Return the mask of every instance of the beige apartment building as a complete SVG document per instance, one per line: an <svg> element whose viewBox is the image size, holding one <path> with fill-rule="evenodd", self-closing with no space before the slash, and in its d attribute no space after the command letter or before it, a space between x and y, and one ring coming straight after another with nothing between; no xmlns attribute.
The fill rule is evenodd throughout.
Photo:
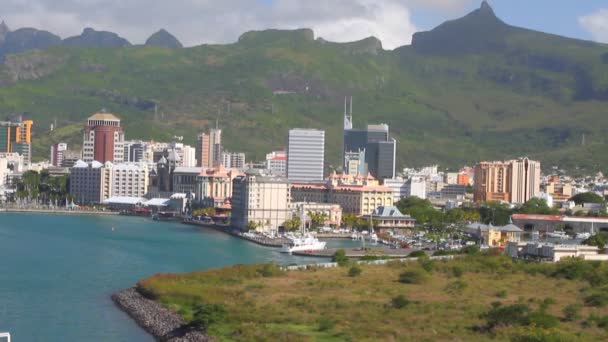
<svg viewBox="0 0 608 342"><path fill-rule="evenodd" d="M202 168L195 180L195 189L196 199L201 202L204 206L209 207L219 206L232 197L233 187L233 180L239 176L244 176L244 174L237 169L232 168L228 169L221 165L214 168Z"/></svg>
<svg viewBox="0 0 608 342"><path fill-rule="evenodd" d="M124 163L116 164L106 163L106 168L111 168L112 180L111 197L141 197L145 196L148 190L149 178L149 174L147 166L145 163Z"/></svg>
<svg viewBox="0 0 608 342"><path fill-rule="evenodd" d="M481 162L475 166L474 202L499 201L503 201L521 205L530 199L540 194L540 172L541 174L540 162L523 158L517 160L505 161Z"/></svg>
<svg viewBox="0 0 608 342"><path fill-rule="evenodd" d="M252 169L247 171L245 175L239 176L233 180L232 197L231 225L237 229L246 230L250 222L255 224L258 231L271 231L276 230L288 220L292 219L290 188L289 182L286 178L274 176L264 170Z"/></svg>

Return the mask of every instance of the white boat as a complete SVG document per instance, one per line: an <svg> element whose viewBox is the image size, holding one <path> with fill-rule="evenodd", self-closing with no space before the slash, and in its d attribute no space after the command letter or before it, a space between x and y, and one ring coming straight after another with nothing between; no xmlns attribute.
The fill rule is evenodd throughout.
<svg viewBox="0 0 608 342"><path fill-rule="evenodd" d="M562 231L556 231L552 232L547 232L546 235L547 237L552 238L564 239L568 239L568 237L566 233Z"/></svg>
<svg viewBox="0 0 608 342"><path fill-rule="evenodd" d="M576 239L580 239L583 240L587 239L591 237L591 233L587 232L582 232L584 233L577 233L575 237Z"/></svg>
<svg viewBox="0 0 608 342"><path fill-rule="evenodd" d="M372 232L369 236L369 240L373 242L373 243L377 243L379 239L376 233L374 232L376 231L372 231Z"/></svg>
<svg viewBox="0 0 608 342"><path fill-rule="evenodd" d="M324 250L326 246L326 242L318 240L318 239L310 234L306 234L300 237L294 237L290 239L290 243L284 244L283 245L281 252L286 253L312 251Z"/></svg>
<svg viewBox="0 0 608 342"><path fill-rule="evenodd" d="M359 235L357 233L353 232L351 235L351 239L353 240L357 240L359 239Z"/></svg>

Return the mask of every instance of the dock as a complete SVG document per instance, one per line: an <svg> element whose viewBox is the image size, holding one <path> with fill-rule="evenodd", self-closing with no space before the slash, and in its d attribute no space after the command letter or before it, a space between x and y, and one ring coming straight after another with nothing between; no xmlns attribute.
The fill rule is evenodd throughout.
<svg viewBox="0 0 608 342"><path fill-rule="evenodd" d="M227 225L214 224L200 221L189 220L185 220L181 223L196 226L213 229L230 235L265 247L280 248L282 247L284 243L290 242L284 238L272 238L264 236L260 236L254 237L243 235L243 233L236 229L232 229Z"/></svg>
<svg viewBox="0 0 608 342"><path fill-rule="evenodd" d="M418 249L393 249L382 246L373 246L365 249L357 248L340 248L345 251L345 255L350 258L361 258L365 256L373 256L389 258L404 258L408 257L410 253ZM292 255L312 257L324 257L326 258L333 257L338 248L330 248L318 251L307 251L293 252ZM426 253L430 255L429 252Z"/></svg>

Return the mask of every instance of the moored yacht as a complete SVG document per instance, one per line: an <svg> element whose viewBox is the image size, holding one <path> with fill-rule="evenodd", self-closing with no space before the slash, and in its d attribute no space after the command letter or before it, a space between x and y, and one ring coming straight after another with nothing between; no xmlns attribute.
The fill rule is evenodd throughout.
<svg viewBox="0 0 608 342"><path fill-rule="evenodd" d="M290 237L290 242L283 245L281 252L285 253L312 251L323 250L326 246L326 242L319 240L311 234L305 234L302 236L296 236Z"/></svg>

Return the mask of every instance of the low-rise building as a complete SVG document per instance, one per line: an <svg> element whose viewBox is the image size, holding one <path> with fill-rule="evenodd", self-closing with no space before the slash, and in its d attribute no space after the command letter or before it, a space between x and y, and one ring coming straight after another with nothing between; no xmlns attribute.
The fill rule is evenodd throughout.
<svg viewBox="0 0 608 342"><path fill-rule="evenodd" d="M203 169L202 167L177 167L173 170L172 177L172 188L173 192L182 193L187 193L196 194L197 188L197 179L200 175Z"/></svg>
<svg viewBox="0 0 608 342"><path fill-rule="evenodd" d="M475 236L480 240L482 245L486 245L492 247L504 247L510 242L519 242L521 239L522 229L512 224L509 224L505 226L497 226L474 223L467 226L467 232Z"/></svg>
<svg viewBox="0 0 608 342"><path fill-rule="evenodd" d="M342 222L342 208L337 204L324 203L306 202L292 202L293 214L294 217L300 217L303 212L307 217L312 213L323 214L327 219L327 221L323 223L325 224L339 227Z"/></svg>
<svg viewBox="0 0 608 342"><path fill-rule="evenodd" d="M380 206L371 213L372 214L367 216L368 218L371 216L371 218L374 222L375 228L382 229L389 229L410 228L415 226L416 220L410 216L402 214L397 207L393 206Z"/></svg>
<svg viewBox="0 0 608 342"><path fill-rule="evenodd" d="M250 223L256 226L257 231L272 231L276 230L288 220L292 218L292 213L290 197L290 186L289 181L285 178L275 176L258 169L249 169L245 175L236 177L233 181L232 201L231 224L233 227L241 230L247 230Z"/></svg>
<svg viewBox="0 0 608 342"><path fill-rule="evenodd" d="M533 258L547 260L557 262L565 258L580 258L585 260L608 261L608 254L600 254L600 249L595 246L570 244L571 245L559 245L536 243L537 242L525 243L511 242L507 245L506 252L510 256L516 258Z"/></svg>

